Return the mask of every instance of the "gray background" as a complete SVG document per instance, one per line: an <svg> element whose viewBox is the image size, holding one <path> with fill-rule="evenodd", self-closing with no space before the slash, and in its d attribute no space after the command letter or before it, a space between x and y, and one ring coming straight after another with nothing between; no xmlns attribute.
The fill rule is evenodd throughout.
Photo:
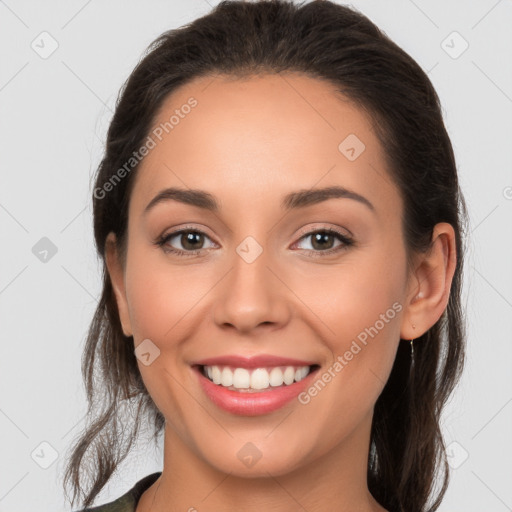
<svg viewBox="0 0 512 512"><path fill-rule="evenodd" d="M202 0L158 1L0 1L0 117L1 163L0 214L2 246L0 253L0 309L2 332L0 407L0 511L67 511L60 482L67 448L83 426L86 403L80 375L80 359L84 339L100 290L100 269L93 247L91 207L91 178L101 158L102 145L119 89L148 44L163 31L181 25L207 13L218 2ZM512 383L510 379L512 315L512 244L511 239L512 201L511 148L512 134L512 4L511 0L454 1L400 0L386 1L352 2L425 68L440 96L459 167L461 185L470 208L471 224L464 287L469 335L467 370L444 415L443 431L449 447L452 481L440 511L488 512L512 510ZM115 499L146 474L161 469L162 450L148 450L143 439L102 493L97 504ZM52 44L59 46L49 57Z"/></svg>

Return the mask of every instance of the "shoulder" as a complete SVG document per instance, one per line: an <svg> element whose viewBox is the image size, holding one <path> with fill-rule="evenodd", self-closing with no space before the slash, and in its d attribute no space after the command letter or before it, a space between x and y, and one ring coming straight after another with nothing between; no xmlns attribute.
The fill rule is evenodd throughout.
<svg viewBox="0 0 512 512"><path fill-rule="evenodd" d="M128 493L113 501L105 504L90 508L88 508L75 512L135 512L136 504L132 496L131 497Z"/></svg>
<svg viewBox="0 0 512 512"><path fill-rule="evenodd" d="M156 472L145 477L137 482L133 487L120 497L117 499L108 503L93 507L75 511L76 512L135 512L139 500L142 495L158 478L161 474L161 472Z"/></svg>

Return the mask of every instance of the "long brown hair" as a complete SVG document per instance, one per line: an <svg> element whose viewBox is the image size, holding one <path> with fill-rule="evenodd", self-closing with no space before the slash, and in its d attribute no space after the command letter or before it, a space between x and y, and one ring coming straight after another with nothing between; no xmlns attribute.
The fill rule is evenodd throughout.
<svg viewBox="0 0 512 512"><path fill-rule="evenodd" d="M93 196L95 243L103 265L103 290L88 333L82 361L82 371L88 398L88 421L84 432L74 441L64 478L64 489L70 482L73 490L72 505L79 498L84 507L89 506L130 451L144 417L150 420L156 440L165 422L143 384L134 353L133 339L123 335L113 289L105 265L105 241L109 232L114 232L125 255L128 207L137 164L108 190L104 185L115 178L117 172L144 143L158 110L170 92L197 77L222 73L235 78L265 72L297 71L334 84L338 90L370 115L404 204L403 229L408 255L429 249L434 224L448 221L455 229L457 258L448 305L438 322L415 342L415 365L412 371L408 342L400 343L391 375L376 403L371 433L367 478L369 489L376 500L391 512L436 511L449 483L449 470L440 425L441 412L463 369L465 329L461 307L462 270L467 211L459 186L453 149L443 121L439 99L428 77L418 64L359 11L324 0L298 4L277 0L253 2L223 1L208 14L178 29L167 31L154 41L122 87L108 132L105 153L97 171ZM435 488L440 476L441 489Z"/></svg>

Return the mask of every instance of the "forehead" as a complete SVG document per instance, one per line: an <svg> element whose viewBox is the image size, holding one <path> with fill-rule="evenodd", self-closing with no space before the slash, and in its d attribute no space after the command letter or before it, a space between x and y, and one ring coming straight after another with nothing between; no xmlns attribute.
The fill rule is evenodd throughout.
<svg viewBox="0 0 512 512"><path fill-rule="evenodd" d="M239 207L247 202L279 200L287 191L318 186L340 185L364 192L374 204L386 199L396 200L397 193L387 175L382 148L374 132L368 115L336 90L334 84L297 73L260 75L242 79L224 76L201 77L179 88L166 98L155 119L150 134L155 143L138 168L132 200L135 209L142 210L149 200L161 189L172 186L203 189L221 198L221 203L231 202Z"/></svg>

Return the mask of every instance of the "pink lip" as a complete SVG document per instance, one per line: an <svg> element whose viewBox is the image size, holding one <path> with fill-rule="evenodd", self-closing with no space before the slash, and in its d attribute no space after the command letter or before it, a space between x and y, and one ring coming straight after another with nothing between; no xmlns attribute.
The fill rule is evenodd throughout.
<svg viewBox="0 0 512 512"><path fill-rule="evenodd" d="M317 368L312 371L302 380L289 385L284 385L280 387L270 388L267 390L251 392L242 392L234 391L220 385L215 384L203 375L201 366L193 366L194 371L198 377L201 387L208 398L217 406L230 413L242 416L256 416L270 413L279 409L297 397L305 389L311 385L312 380L316 375L319 369ZM297 366L306 366L306 364L300 364ZM225 361L224 357L219 359Z"/></svg>
<svg viewBox="0 0 512 512"><path fill-rule="evenodd" d="M251 357L246 357L235 355L228 355L204 359L202 360L193 362L192 365L211 366L215 365L220 366L228 366L246 368L259 368L279 366L310 366L318 363L311 361L305 361L266 354L263 354Z"/></svg>

